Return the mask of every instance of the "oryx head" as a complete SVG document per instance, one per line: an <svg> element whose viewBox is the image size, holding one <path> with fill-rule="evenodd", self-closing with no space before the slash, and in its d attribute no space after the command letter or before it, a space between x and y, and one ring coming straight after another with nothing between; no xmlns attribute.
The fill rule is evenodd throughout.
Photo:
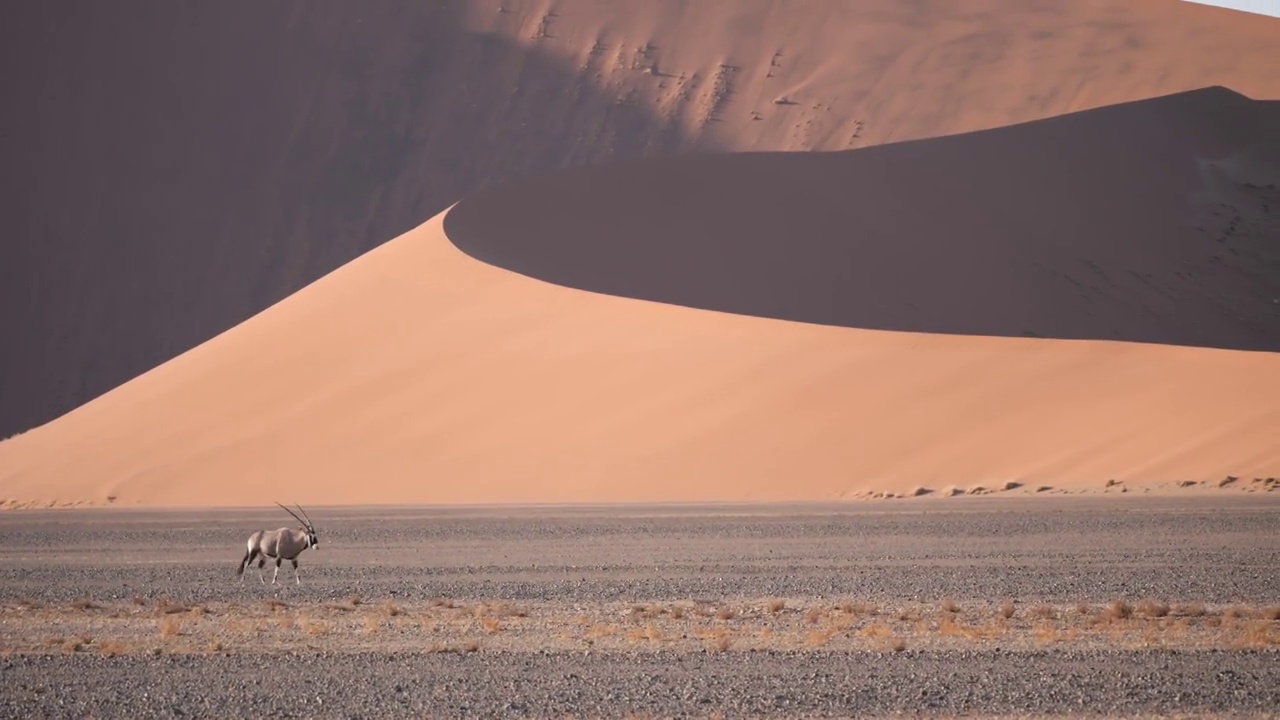
<svg viewBox="0 0 1280 720"><path fill-rule="evenodd" d="M308 547L318 547L318 538L315 529L304 510L295 503L295 505L302 514L301 517L288 508L277 502L276 504L302 523L307 534L307 541Z"/></svg>

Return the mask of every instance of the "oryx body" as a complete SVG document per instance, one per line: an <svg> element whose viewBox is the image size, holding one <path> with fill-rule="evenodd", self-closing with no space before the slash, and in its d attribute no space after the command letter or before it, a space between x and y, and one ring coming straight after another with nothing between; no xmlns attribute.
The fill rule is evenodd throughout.
<svg viewBox="0 0 1280 720"><path fill-rule="evenodd" d="M237 571L242 583L244 570L256 557L261 581L265 584L265 578L261 572L268 558L273 558L275 562L272 584L276 584L278 574L282 561L289 560L295 572L295 582L300 585L300 577L298 573L298 557L304 549L318 546L318 539L314 528L305 512L299 507L304 517L299 516L281 504L280 506L304 524L302 528L291 528L283 527L273 530L259 530L251 534L247 541L247 549Z"/></svg>

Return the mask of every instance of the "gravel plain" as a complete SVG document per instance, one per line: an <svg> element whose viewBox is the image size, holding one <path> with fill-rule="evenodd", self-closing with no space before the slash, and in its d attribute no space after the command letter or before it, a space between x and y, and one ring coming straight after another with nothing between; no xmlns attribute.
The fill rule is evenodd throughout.
<svg viewBox="0 0 1280 720"><path fill-rule="evenodd" d="M230 511L59 510L0 513L0 717L560 717L1177 716L1277 716L1280 692L1280 498L1224 496L1114 498L936 498L827 505L484 508L309 508L322 544L301 556L301 586L286 563L275 586L262 584L252 568L241 582L234 577L247 533L291 520L277 508Z"/></svg>

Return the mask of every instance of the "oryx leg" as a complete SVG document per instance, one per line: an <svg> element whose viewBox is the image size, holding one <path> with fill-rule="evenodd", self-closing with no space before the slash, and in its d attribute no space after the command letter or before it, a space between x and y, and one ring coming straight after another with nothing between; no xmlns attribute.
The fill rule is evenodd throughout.
<svg viewBox="0 0 1280 720"><path fill-rule="evenodd" d="M275 568L273 574L273 578L272 585L277 583L278 570L279 571L281 565L282 559L281 557L276 557L275 562Z"/></svg>
<svg viewBox="0 0 1280 720"><path fill-rule="evenodd" d="M258 550L246 550L246 553L241 562L237 572L240 578L241 583L243 583L243 575L244 571L253 561L258 554Z"/></svg>
<svg viewBox="0 0 1280 720"><path fill-rule="evenodd" d="M300 585L300 576L298 570L298 562L296 558L290 560L295 571L295 580L296 584Z"/></svg>
<svg viewBox="0 0 1280 720"><path fill-rule="evenodd" d="M263 569L265 565L267 559L265 554L260 554L259 559L258 566L260 578L260 582L265 585L265 577L263 573Z"/></svg>

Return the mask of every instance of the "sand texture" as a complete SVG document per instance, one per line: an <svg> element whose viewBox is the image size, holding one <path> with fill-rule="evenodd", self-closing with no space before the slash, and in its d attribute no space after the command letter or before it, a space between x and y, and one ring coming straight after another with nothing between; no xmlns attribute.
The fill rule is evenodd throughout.
<svg viewBox="0 0 1280 720"><path fill-rule="evenodd" d="M141 374L52 421L0 444L0 506L239 506L272 499L328 504L837 500L892 495L1265 492L1280 486L1280 251L1276 246L1280 189L1280 80L1269 69L1280 22L1182 3L807 3L581 2L443 4L424 17L402 5L274 6L253 33L263 49L278 32L297 33L293 54L333 32L353 43L326 60L290 55L247 83L254 93L293 83L269 108L288 141L239 116L234 125L192 109L157 141L133 125L110 153L145 139L172 164L196 149L213 164L184 168L156 194L138 193L132 180L86 174L69 186L129 192L165 230L111 243L122 227L86 211L82 195L58 195L68 221L25 245L5 303L5 412L41 414ZM205 173L223 164L255 175L240 191L267 214L242 213ZM211 13L222 26L242 11L170 5L151 28ZM218 123L229 135L200 144L178 141L187 123ZM312 73L398 98L353 100ZM20 195L29 222L48 199L37 182ZM124 222L135 211L102 193L92 204ZM60 155L25 154L34 167ZM211 95L172 88L170 99ZM380 144L379 127L404 143ZM105 116L104 129L135 116Z"/></svg>
<svg viewBox="0 0 1280 720"><path fill-rule="evenodd" d="M1278 21L1171 0L1088 0L860 1L494 0L356 3L334 0L133 1L125 6L52 0L17 7L0 29L0 86L6 99L6 132L0 134L0 226L9 240L0 268L0 438L43 424L199 344L485 187L563 167L698 151L841 150L992 128L1109 105L1221 85L1258 100L1280 98Z"/></svg>

